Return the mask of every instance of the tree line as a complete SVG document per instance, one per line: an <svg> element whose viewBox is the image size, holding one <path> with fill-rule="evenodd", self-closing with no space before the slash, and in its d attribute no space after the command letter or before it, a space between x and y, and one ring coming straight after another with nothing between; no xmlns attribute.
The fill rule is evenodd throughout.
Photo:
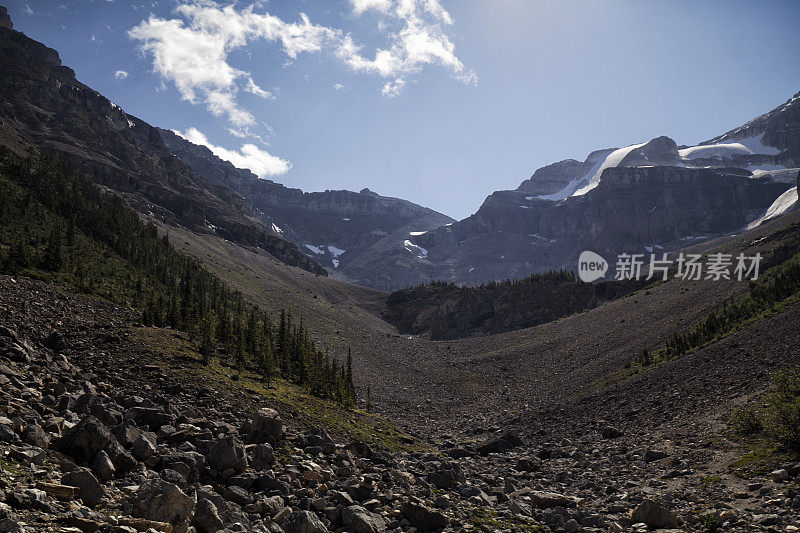
<svg viewBox="0 0 800 533"><path fill-rule="evenodd" d="M140 310L144 325L170 327L187 332L200 343L200 350L207 364L217 354L230 358L240 370L249 369L261 375L265 381L282 378L302 386L318 397L329 399L349 408L357 404L349 350L345 364L318 348L303 323L289 310L281 310L276 324L265 311L245 300L240 292L232 290L215 274L206 269L199 260L176 250L151 222L146 223L116 195L104 192L67 166L47 157L21 158L0 147L0 268L4 272L65 283L87 293L95 294Z"/></svg>

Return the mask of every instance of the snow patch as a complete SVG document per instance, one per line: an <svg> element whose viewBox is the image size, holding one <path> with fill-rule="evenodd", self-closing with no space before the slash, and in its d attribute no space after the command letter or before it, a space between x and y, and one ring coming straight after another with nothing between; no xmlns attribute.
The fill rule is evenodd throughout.
<svg viewBox="0 0 800 533"><path fill-rule="evenodd" d="M280 235L283 235L283 230L274 223L272 223L271 229L276 233Z"/></svg>
<svg viewBox="0 0 800 533"><path fill-rule="evenodd" d="M719 159L730 158L734 155L752 155L756 154L769 155L776 155L781 152L776 148L764 145L762 140L764 133L736 141L691 147L677 151L679 155L683 160L691 160L699 158L715 158Z"/></svg>
<svg viewBox="0 0 800 533"><path fill-rule="evenodd" d="M798 191L797 186L791 188L778 197L762 216L757 219L746 226L747 231L762 224L787 212L798 204Z"/></svg>
<svg viewBox="0 0 800 533"><path fill-rule="evenodd" d="M419 236L424 234L428 232L424 231L414 231L409 233L411 237L412 236Z"/></svg>
<svg viewBox="0 0 800 533"><path fill-rule="evenodd" d="M320 248L322 247L315 246L308 244L304 244L304 246L314 253L320 255L324 255L325 253L324 249Z"/></svg>
<svg viewBox="0 0 800 533"><path fill-rule="evenodd" d="M427 249L413 243L409 240L405 240L403 244L406 249L410 252L417 255L418 257L422 259L427 257L428 253Z"/></svg>
<svg viewBox="0 0 800 533"><path fill-rule="evenodd" d="M342 221L349 221L352 219L348 218L342 218Z"/></svg>
<svg viewBox="0 0 800 533"><path fill-rule="evenodd" d="M583 195L597 187L600 183L602 172L607 168L617 167L630 152L645 145L647 143L641 143L624 148L618 149L608 155L590 181L587 185L574 192L573 196L579 196Z"/></svg>

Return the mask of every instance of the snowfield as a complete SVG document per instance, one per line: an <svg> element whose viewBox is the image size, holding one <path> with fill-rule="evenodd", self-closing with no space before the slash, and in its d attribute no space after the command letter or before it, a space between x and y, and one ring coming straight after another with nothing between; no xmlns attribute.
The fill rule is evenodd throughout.
<svg viewBox="0 0 800 533"><path fill-rule="evenodd" d="M409 240L405 240L403 244L406 250L416 255L421 259L427 258L428 253L427 249L413 243Z"/></svg>
<svg viewBox="0 0 800 533"><path fill-rule="evenodd" d="M778 197L762 216L757 219L746 226L746 230L752 229L762 224L787 212L797 205L798 201L798 190L796 185L795 187L791 188Z"/></svg>
<svg viewBox="0 0 800 533"><path fill-rule="evenodd" d="M685 160L691 160L701 158L715 158L719 159L728 158L738 154L745 155L761 154L766 155L776 155L780 153L778 149L773 147L767 146L762 143L763 133L756 136L743 139L737 141L707 145L695 146L677 151L680 157Z"/></svg>

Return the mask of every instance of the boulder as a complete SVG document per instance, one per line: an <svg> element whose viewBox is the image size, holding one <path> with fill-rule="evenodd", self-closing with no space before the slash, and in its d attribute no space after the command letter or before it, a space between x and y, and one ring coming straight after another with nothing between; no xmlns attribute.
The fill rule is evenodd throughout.
<svg viewBox="0 0 800 533"><path fill-rule="evenodd" d="M507 432L504 435L488 440L476 448L477 452L482 455L487 455L490 453L500 453L522 445L523 443L522 439L514 432Z"/></svg>
<svg viewBox="0 0 800 533"><path fill-rule="evenodd" d="M202 499L197 504L192 520L192 524L199 533L215 533L224 528L224 523L220 517L216 507L210 500Z"/></svg>
<svg viewBox="0 0 800 533"><path fill-rule="evenodd" d="M287 519L285 529L287 533L328 533L328 529L319 517L314 513L308 510L292 513Z"/></svg>
<svg viewBox="0 0 800 533"><path fill-rule="evenodd" d="M274 443L281 439L283 435L283 422L278 412L270 408L261 408L253 415L252 422L252 431L249 437L249 441L255 443L260 443L267 442Z"/></svg>
<svg viewBox="0 0 800 533"><path fill-rule="evenodd" d="M111 480L115 474L115 468L113 464L105 450L101 450L96 456L91 466L92 471L98 479L104 482Z"/></svg>
<svg viewBox="0 0 800 533"><path fill-rule="evenodd" d="M447 517L442 513L423 505L411 502L406 502L401 506L401 511L412 525L420 531L425 532L435 531L443 529L447 527L448 521Z"/></svg>
<svg viewBox="0 0 800 533"><path fill-rule="evenodd" d="M79 496L85 505L92 507L96 505L101 499L105 495L104 490L96 478L88 468L79 467L61 477L61 484L79 488Z"/></svg>
<svg viewBox="0 0 800 533"><path fill-rule="evenodd" d="M132 515L138 518L171 524L176 533L182 533L186 531L195 512L196 501L188 496L176 485L158 478L154 478L143 482L133 497L132 506Z"/></svg>
<svg viewBox="0 0 800 533"><path fill-rule="evenodd" d="M102 450L106 452L118 473L124 473L136 467L136 461L119 443L104 424L92 414L83 418L76 426L69 430L65 434L59 441L59 446L61 450L79 462L92 463L98 453Z"/></svg>
<svg viewBox="0 0 800 533"><path fill-rule="evenodd" d="M235 436L227 436L211 443L207 457L208 461L208 465L219 473L223 473L227 471L233 471L233 473L238 473L244 471L247 467L247 459L244 446Z"/></svg>
<svg viewBox="0 0 800 533"><path fill-rule="evenodd" d="M631 514L631 519L637 523L641 522L652 528L671 528L678 526L678 519L676 515L670 511L662 504L654 500L648 499L644 499L639 505Z"/></svg>
<svg viewBox="0 0 800 533"><path fill-rule="evenodd" d="M343 525L355 533L378 533L386 531L386 525L384 520L379 514L370 512L364 507L357 505L351 505L343 509L341 516Z"/></svg>

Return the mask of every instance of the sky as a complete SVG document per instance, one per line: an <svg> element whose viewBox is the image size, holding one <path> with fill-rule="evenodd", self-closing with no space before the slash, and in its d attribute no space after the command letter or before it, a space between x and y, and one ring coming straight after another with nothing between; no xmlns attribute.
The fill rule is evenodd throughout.
<svg viewBox="0 0 800 533"><path fill-rule="evenodd" d="M687 146L712 138L772 109L800 91L800 1L750 1L339 0L215 2L211 0L165 0L143 2L115 0L57 1L5 0L15 28L59 51L63 64L73 68L79 80L105 95L128 113L208 146L219 156L270 180L308 191L363 188L406 199L459 219L474 213L491 191L515 188L539 167L567 158L582 160L594 149L625 146L666 135Z"/></svg>

